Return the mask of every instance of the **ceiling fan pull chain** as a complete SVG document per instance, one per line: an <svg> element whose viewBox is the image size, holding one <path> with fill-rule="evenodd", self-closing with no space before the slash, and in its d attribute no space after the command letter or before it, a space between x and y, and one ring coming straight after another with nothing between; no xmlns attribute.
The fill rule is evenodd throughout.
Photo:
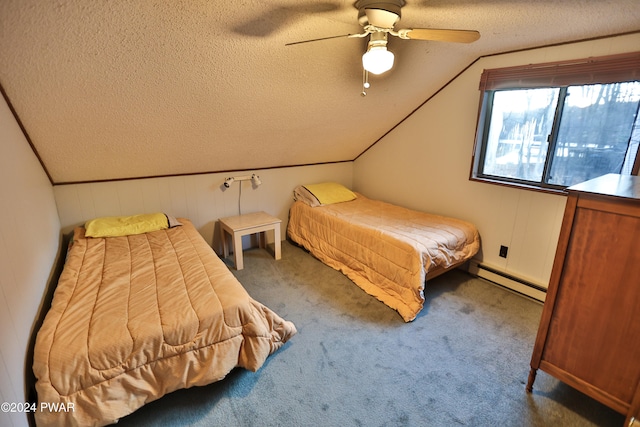
<svg viewBox="0 0 640 427"><path fill-rule="evenodd" d="M363 89L361 93L361 96L365 97L367 95L366 91L370 86L369 79L368 81L369 76L369 72L365 69L363 67Z"/></svg>

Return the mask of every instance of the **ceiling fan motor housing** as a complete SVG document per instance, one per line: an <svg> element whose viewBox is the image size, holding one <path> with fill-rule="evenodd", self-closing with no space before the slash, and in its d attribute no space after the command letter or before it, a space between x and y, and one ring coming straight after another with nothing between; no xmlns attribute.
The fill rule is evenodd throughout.
<svg viewBox="0 0 640 427"><path fill-rule="evenodd" d="M382 28L392 28L401 16L401 8L406 4L404 0L389 0L385 1L375 0L359 0L355 3L355 7L358 8L358 20L361 26L371 25Z"/></svg>

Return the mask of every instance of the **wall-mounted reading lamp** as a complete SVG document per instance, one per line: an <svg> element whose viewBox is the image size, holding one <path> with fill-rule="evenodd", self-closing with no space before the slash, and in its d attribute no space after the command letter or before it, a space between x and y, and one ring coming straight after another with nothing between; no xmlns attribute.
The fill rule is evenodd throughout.
<svg viewBox="0 0 640 427"><path fill-rule="evenodd" d="M230 188L233 183L237 181L251 181L253 189L255 189L262 184L262 183L258 175L254 173L255 174L249 175L237 176L233 177L229 177L224 180L223 186L226 188ZM238 206L238 214L241 215L241 199L242 185L239 185Z"/></svg>
<svg viewBox="0 0 640 427"><path fill-rule="evenodd" d="M228 188L236 181L244 181L251 180L254 188L258 187L261 183L259 176L254 173L255 174L249 175L239 176L226 178L224 182L224 187Z"/></svg>

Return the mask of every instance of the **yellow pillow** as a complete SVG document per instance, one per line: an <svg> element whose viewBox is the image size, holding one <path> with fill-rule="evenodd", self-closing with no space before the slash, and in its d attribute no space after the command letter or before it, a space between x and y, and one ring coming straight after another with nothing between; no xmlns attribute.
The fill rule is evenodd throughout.
<svg viewBox="0 0 640 427"><path fill-rule="evenodd" d="M142 234L148 232L165 229L169 228L169 218L163 213L155 213L151 214L143 214L130 216L110 217L102 217L85 222L85 236L90 237L116 237L120 236Z"/></svg>
<svg viewBox="0 0 640 427"><path fill-rule="evenodd" d="M350 190L339 183L331 182L317 184L305 185L303 186L315 196L322 205L344 202L353 200L358 196Z"/></svg>

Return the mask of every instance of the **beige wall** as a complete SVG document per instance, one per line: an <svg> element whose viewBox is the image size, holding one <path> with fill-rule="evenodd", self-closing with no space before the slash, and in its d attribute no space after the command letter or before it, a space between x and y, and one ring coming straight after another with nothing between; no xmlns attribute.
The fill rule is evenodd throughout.
<svg viewBox="0 0 640 427"><path fill-rule="evenodd" d="M546 287L549 280L566 197L468 181L475 134L479 97L478 84L483 69L612 54L638 50L640 35L619 37L484 58L474 64L354 163L354 188L370 196L417 209L459 217L474 222L479 228L482 240L482 253L479 257L484 263L507 273ZM510 247L507 260L498 256L500 244Z"/></svg>
<svg viewBox="0 0 640 427"><path fill-rule="evenodd" d="M52 187L3 98L0 96L0 137L2 153L0 157L0 199L2 207L0 211L0 402L24 402L26 393L25 386L25 369L32 369L25 366L26 355L32 328L43 296L44 290L55 263L60 241L60 227ZM18 426L27 425L26 414L0 412L0 426Z"/></svg>
<svg viewBox="0 0 640 427"><path fill-rule="evenodd" d="M97 216L114 216L153 212L164 212L173 216L189 218L208 242L219 252L219 231L215 223L219 217L238 215L239 210L238 201L241 195L240 205L242 213L264 211L282 219L282 236L285 236L289 208L292 202L293 189L296 185L330 180L352 186L352 162L332 164L239 172L220 174L209 174L101 183L78 184L55 186L54 191L62 226L65 233L77 225ZM257 172L263 184L254 189L249 181L235 182L228 190L223 185L225 177L246 175Z"/></svg>

